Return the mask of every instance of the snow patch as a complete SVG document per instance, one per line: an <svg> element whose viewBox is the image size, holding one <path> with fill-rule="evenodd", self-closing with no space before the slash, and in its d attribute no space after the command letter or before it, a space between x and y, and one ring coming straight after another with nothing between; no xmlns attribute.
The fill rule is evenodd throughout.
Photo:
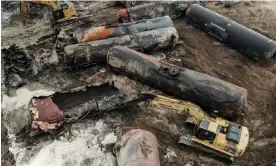
<svg viewBox="0 0 276 166"><path fill-rule="evenodd" d="M32 97L37 96L45 95L46 96L50 95L54 93L53 91L43 90L41 90L31 91L25 88L21 88L16 91L16 95L12 97L8 96L4 94L2 100L2 109L4 120L6 121L8 130L11 134L13 134L17 133L30 123L30 115L28 109L28 104L30 101Z"/></svg>
<svg viewBox="0 0 276 166"><path fill-rule="evenodd" d="M38 145L33 146L31 150L27 150L22 144L13 141L11 151L14 154L17 166L82 166L104 166L116 166L116 158L110 153L106 153L97 138L108 130L111 129L102 121L93 122L92 121L88 121L80 123L76 123L72 125L72 130L73 136L71 140L49 140L41 141ZM106 142L110 141L114 141L114 134L111 133L106 136Z"/></svg>
<svg viewBox="0 0 276 166"><path fill-rule="evenodd" d="M116 137L113 131L112 133L110 133L107 135L106 135L104 139L101 143L104 145L112 144L117 142L117 135Z"/></svg>

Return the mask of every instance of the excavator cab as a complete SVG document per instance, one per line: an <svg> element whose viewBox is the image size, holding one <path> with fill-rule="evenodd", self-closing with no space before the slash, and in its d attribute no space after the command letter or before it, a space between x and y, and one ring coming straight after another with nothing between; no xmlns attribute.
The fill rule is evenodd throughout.
<svg viewBox="0 0 276 166"><path fill-rule="evenodd" d="M52 12L53 16L55 22L60 23L58 22L63 22L72 18L73 17L77 16L77 13L73 4L74 3L68 2L64 3L66 2L59 1L58 4L59 7L54 9Z"/></svg>
<svg viewBox="0 0 276 166"><path fill-rule="evenodd" d="M20 6L22 18L23 25L28 20L30 16L29 17L28 8L29 8L28 3L36 3L45 5L49 6L53 9L52 13L53 15L53 23L59 23L64 22L68 20L70 20L77 16L77 12L76 11L73 3L72 2L58 1L47 1L33 0L31 1L21 0L21 4Z"/></svg>
<svg viewBox="0 0 276 166"><path fill-rule="evenodd" d="M248 130L247 128L230 122L226 122L224 126L211 120L203 119L198 126L196 126L194 131L194 135L192 138L192 140L199 144L204 145L207 147L205 148L210 148L216 150L217 152L227 156L229 156L229 158L234 157L239 157L242 155L246 148L249 140L249 135Z"/></svg>
<svg viewBox="0 0 276 166"><path fill-rule="evenodd" d="M207 140L211 142L213 142L215 140L216 134L217 133L215 133L210 130L208 130L209 124L210 126L210 121L206 120L202 120L200 124L196 127L195 132L195 134L194 134L198 139L203 140Z"/></svg>

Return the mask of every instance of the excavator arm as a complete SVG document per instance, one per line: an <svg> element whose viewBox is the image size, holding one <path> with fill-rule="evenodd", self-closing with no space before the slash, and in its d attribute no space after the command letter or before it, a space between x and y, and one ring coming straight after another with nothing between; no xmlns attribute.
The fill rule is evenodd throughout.
<svg viewBox="0 0 276 166"><path fill-rule="evenodd" d="M29 2L42 4L52 7L54 9L60 8L59 7L59 6L57 2L53 1L47 1L33 0L31 1L21 0L20 8L21 12L21 16L22 22L24 25L30 18L28 11L29 6L28 5Z"/></svg>
<svg viewBox="0 0 276 166"><path fill-rule="evenodd" d="M188 113L189 115L185 122L188 122L194 124L199 124L201 120L208 118L209 118L207 114L198 106L190 102L174 99L163 96L146 93L142 94L147 97L144 97L148 100L149 104L157 106L161 106L167 108L176 110L180 111L184 111Z"/></svg>
<svg viewBox="0 0 276 166"><path fill-rule="evenodd" d="M30 1L30 2L42 4L52 7L54 9L59 8L60 7L58 3L55 1L49 0L51 1L43 1L37 0L34 0Z"/></svg>

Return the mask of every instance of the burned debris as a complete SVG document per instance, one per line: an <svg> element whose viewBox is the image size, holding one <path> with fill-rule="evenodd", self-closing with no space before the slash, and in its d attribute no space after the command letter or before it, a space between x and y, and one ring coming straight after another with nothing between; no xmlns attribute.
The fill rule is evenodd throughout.
<svg viewBox="0 0 276 166"><path fill-rule="evenodd" d="M129 76L141 82L161 90L166 93L187 101L191 101L199 105L203 108L210 111L213 110L217 110L219 114L230 118L237 114L239 109L243 107L247 98L247 90L243 88L208 75L184 68L179 67L159 60L151 56L120 46L112 47L108 52L108 58L107 56L108 65L116 71Z"/></svg>
<svg viewBox="0 0 276 166"><path fill-rule="evenodd" d="M7 84L13 86L11 87L16 87L24 85L26 83L26 79L31 75L32 75L31 63L31 59L29 59L23 49L15 45L13 45L8 48L6 49L7 48L2 49L3 63L5 71L6 77L7 75L7 81L6 79Z"/></svg>
<svg viewBox="0 0 276 166"><path fill-rule="evenodd" d="M125 107L132 103L137 103L140 99L139 95L124 95L119 89L115 87L113 82L107 82L97 85L93 85L80 87L67 91L57 92L50 96L45 96L35 97L31 99L29 106L29 110L32 116L32 128L39 131L39 130L52 133L66 123L76 122L82 118L100 114L113 110Z"/></svg>
<svg viewBox="0 0 276 166"><path fill-rule="evenodd" d="M215 38L221 42L227 44L243 54L257 60L266 60L276 55L276 43L275 41L264 36L238 23L208 9L196 4L192 4L186 12L186 18L193 24L211 36Z"/></svg>
<svg viewBox="0 0 276 166"><path fill-rule="evenodd" d="M135 5L140 3L140 1L132 0L129 0L125 1L116 1L115 4L116 6L117 4L128 8L134 6L135 6Z"/></svg>

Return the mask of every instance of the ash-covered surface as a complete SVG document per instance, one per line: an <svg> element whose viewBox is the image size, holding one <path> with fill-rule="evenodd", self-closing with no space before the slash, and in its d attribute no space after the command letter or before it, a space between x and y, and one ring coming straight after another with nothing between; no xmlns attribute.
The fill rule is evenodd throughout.
<svg viewBox="0 0 276 166"><path fill-rule="evenodd" d="M7 166L12 165L63 165L102 165L107 166L115 164L115 159L112 150L113 146L112 142L116 141L115 136L119 128L124 133L131 129L138 128L148 130L155 134L158 140L161 165L184 165L188 163L192 165L225 165L218 158L198 150L177 144L179 135L192 131L183 124L186 116L167 109L146 107L141 104L130 109L118 110L104 115L82 120L72 126L72 136L69 140L62 136L43 135L26 141L22 132L17 138L12 134L6 135L7 131L4 125L8 125L8 131L12 133L29 123L26 105L33 95L50 94L54 91L66 90L91 83L99 82L104 79L113 79L118 88L122 89L126 94L135 91L153 91L157 93L162 93L135 81L131 80L124 76L118 75L110 71L104 65L76 71L63 70L61 66L50 68L38 73L36 77L28 80L27 84L18 90L2 87L2 127L1 131L2 139L2 164ZM236 159L233 165L272 165L276 163L276 131L275 113L276 103L276 68L275 59L265 62L257 62L238 53L229 47L222 44L187 23L182 17L173 21L184 44L170 50L164 50L167 56L166 60L177 65L199 71L235 84L248 89L248 102L243 116L234 121L248 127L250 132L250 140L248 148L242 157ZM30 58L40 53L38 49L44 49L52 51L54 44L52 40L53 31L49 23L48 17L50 9L40 6L43 10L39 11L33 20L34 23L24 27L20 22L18 2L4 4L7 9L3 9L3 1L1 13L2 17L2 49L14 44L27 48ZM240 2L229 8L215 5L215 2L207 2L207 7L223 15L228 17L272 38L276 36L276 2ZM114 7L111 2L89 2L75 2L77 11L83 16L88 14L93 15L92 25L97 25L116 22L117 11L118 7ZM107 72L99 73L101 68L105 68ZM1 75L2 83L5 76ZM42 11L47 11L43 15Z"/></svg>

